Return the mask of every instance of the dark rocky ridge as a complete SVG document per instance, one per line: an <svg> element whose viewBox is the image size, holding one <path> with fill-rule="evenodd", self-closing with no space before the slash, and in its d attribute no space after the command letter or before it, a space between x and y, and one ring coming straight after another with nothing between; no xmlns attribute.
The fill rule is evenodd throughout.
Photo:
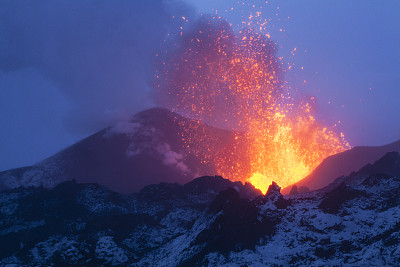
<svg viewBox="0 0 400 267"><path fill-rule="evenodd" d="M389 152L372 164L368 164L366 165L356 172L352 172L349 176L342 176L335 179L332 183L325 187L315 191L318 192L328 192L333 190L338 187L343 183L347 185L353 185L362 184L366 182L366 180L370 180L370 183L372 183L371 179L378 179L375 183L378 184L379 182L379 177L400 177L400 156L399 152Z"/></svg>
<svg viewBox="0 0 400 267"><path fill-rule="evenodd" d="M127 195L117 193L97 184L78 184L75 180L64 182L51 189L40 187L19 188L1 193L0 198L2 205L0 212L2 220L0 224L0 259L17 257L22 262L31 262L32 258L29 254L34 247L50 238L61 234L67 237L71 237L85 248L76 259L66 258L61 250L51 257L48 263L74 264L87 261L91 264L106 264L106 261L95 261L95 245L91 244L100 233L109 233L117 243L127 239L136 229L149 228L161 230L166 227L163 222L173 211L189 209L191 213L195 212L198 216L186 218L175 218L181 220L178 226L189 231L197 217L224 212L217 220L220 222L225 221L225 235L230 236L238 229L247 225L256 237L252 238L248 237L246 232L238 235L233 242L228 242L226 248L212 245L214 251L229 250L231 245L235 246L240 243L245 247L252 247L258 239L265 231L259 233L250 225L257 220L257 207L250 201L262 193L250 184L243 185L239 182L231 182L221 177L200 177L184 185L163 183L156 185L147 186L138 193ZM207 231L215 232L215 221L208 230L204 230L193 242L199 244L203 242L209 242ZM147 251L147 249L138 248L133 252L132 261ZM227 206L221 207L216 204L226 198L228 193L232 202ZM267 232L272 230L272 223ZM241 217L235 221L236 216ZM236 225L232 228L232 223Z"/></svg>
<svg viewBox="0 0 400 267"><path fill-rule="evenodd" d="M350 183L338 182L338 186L319 191L285 197L280 192L280 187L273 182L265 196L249 184L234 183L220 177L202 177L184 185L165 183L147 186L138 193L127 195L117 193L96 184L80 184L74 181L62 183L52 189L40 187L20 188L0 193L0 265L12 264L33 266L42 265L131 265L147 266L156 264L160 266L245 265L255 264L266 265L396 265L400 259L400 178L392 176L399 168L399 155L391 153L351 177L359 177ZM381 174L385 170L389 175Z"/></svg>

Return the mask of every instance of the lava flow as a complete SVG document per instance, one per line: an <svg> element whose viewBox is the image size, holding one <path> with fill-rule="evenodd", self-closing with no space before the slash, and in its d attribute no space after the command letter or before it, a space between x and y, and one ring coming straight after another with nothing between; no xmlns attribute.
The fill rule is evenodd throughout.
<svg viewBox="0 0 400 267"><path fill-rule="evenodd" d="M295 183L309 174L324 159L333 154L341 152L349 147L342 134L338 134L331 129L321 126L313 116L310 102L294 102L290 90L284 87L282 62L276 57L276 46L267 36L247 27L236 34L228 23L220 18L203 16L175 40L164 52L159 54L159 63L156 75L156 84L159 103L187 116L218 126L235 130L234 138L228 148L213 152L212 144L205 146L201 136L193 136L186 142L198 155L202 155L204 162L212 162L217 173L226 178L251 183L265 193L272 181L277 182L282 188ZM195 132L188 128L187 132Z"/></svg>

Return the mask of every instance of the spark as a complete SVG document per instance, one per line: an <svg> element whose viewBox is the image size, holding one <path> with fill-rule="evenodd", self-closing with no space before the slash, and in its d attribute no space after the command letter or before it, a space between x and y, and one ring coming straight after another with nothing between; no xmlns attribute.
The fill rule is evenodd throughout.
<svg viewBox="0 0 400 267"><path fill-rule="evenodd" d="M162 58L157 77L156 86L159 90L161 102L168 98L168 107L182 114L198 119L197 127L182 125L182 140L195 158L200 158L203 163L212 165L216 172L226 178L251 183L265 193L272 181L276 182L282 187L290 186L308 175L327 157L350 148L342 133L337 133L331 128L323 126L316 120L310 103L293 101L293 92L284 87L282 61L276 55L276 49L268 33L263 32L265 23L262 19L261 12L257 11L242 22L248 26L235 33L228 22L218 17L202 16L190 31L181 32L178 43L157 58ZM235 129L232 138L221 148L217 147L218 140L207 137L203 122ZM294 54L297 47L290 52ZM310 100L314 102L314 96Z"/></svg>

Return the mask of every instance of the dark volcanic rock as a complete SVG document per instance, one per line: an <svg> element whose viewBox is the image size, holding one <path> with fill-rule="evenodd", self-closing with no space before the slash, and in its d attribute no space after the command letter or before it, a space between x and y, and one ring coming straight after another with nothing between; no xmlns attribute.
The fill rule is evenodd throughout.
<svg viewBox="0 0 400 267"><path fill-rule="evenodd" d="M244 185L240 182L233 182L220 176L203 176L183 185L168 183L163 183L146 186L140 192L134 195L146 202L159 203L175 203L175 204L183 202L209 203L222 191L226 190L229 188L234 188L238 193L241 198L249 199L253 199L262 194L260 190L256 189L253 185L247 183Z"/></svg>
<svg viewBox="0 0 400 267"><path fill-rule="evenodd" d="M357 197L363 196L364 194L362 191L356 190L347 185L343 183L341 185L330 192L327 193L325 197L320 204L319 207L321 209L325 212L328 213L336 214L342 206L344 203Z"/></svg>
<svg viewBox="0 0 400 267"><path fill-rule="evenodd" d="M366 186L371 187L379 185L379 183L383 180L391 178L392 177L386 174L380 173L382 174L373 174L364 179L364 180L361 184Z"/></svg>
<svg viewBox="0 0 400 267"><path fill-rule="evenodd" d="M153 266L211 266L230 265L239 266L260 265L265 266L312 265L325 266L348 265L397 266L400 259L400 177L395 177L397 155L390 154L376 165L368 166L361 183L345 184L345 176L330 190L309 193L286 199L281 195L279 186L273 182L266 195L257 196L258 192L251 186L231 182L220 177L202 177L184 185L163 183L146 187L138 193L127 195L117 193L96 184L80 184L74 181L62 183L50 190L42 187L21 188L0 192L0 266ZM378 173L369 175L374 168Z"/></svg>
<svg viewBox="0 0 400 267"><path fill-rule="evenodd" d="M13 213L12 217L3 218L0 229L2 229L0 236L0 258L8 257L13 254L24 255L37 244L59 234L88 236L92 234L92 228L88 226L93 222L104 222L103 212L99 208L98 212L93 212L85 203L80 201L80 196L83 191L87 189L88 185L78 184L74 181L61 183L52 190L41 188L37 188L19 189L13 190L8 193L12 195L19 194L21 195L17 203L18 207ZM121 207L123 211L125 206L129 206L122 203L123 196L117 194L121 199L119 206L114 210L109 208L107 217L111 221L119 221L114 214L117 213L121 214ZM103 227L97 227L96 231L109 229L107 225L103 225ZM106 190L111 196L117 193ZM81 228L82 223L87 226ZM140 216L139 221L144 219ZM110 202L109 206L113 206Z"/></svg>
<svg viewBox="0 0 400 267"><path fill-rule="evenodd" d="M262 238L273 233L275 224L269 218L260 215L259 210L254 203L247 199L241 199L238 192L234 188L230 188L221 192L210 205L209 211L218 215L209 228L201 232L196 239L195 243L207 243L206 248L207 251L216 251L225 252L235 250L240 250L248 248L253 248L259 241Z"/></svg>
<svg viewBox="0 0 400 267"><path fill-rule="evenodd" d="M184 190L186 194L205 195L209 195L213 197L218 194L218 193L231 187L235 188L239 194L240 198L253 199L262 194L260 190L256 189L254 186L249 183L245 183L244 185L240 182L233 182L220 176L202 176L204 177L197 178L183 186Z"/></svg>
<svg viewBox="0 0 400 267"><path fill-rule="evenodd" d="M272 183L269 187L265 196L260 196L255 200L258 206L259 205L266 205L267 203L271 203L279 209L284 209L291 205L291 200L286 200L280 192L281 188L274 182L272 182Z"/></svg>
<svg viewBox="0 0 400 267"><path fill-rule="evenodd" d="M279 187L279 185L275 182L273 181L271 185L269 186L267 191L266 196L277 194L280 194L281 187Z"/></svg>
<svg viewBox="0 0 400 267"><path fill-rule="evenodd" d="M332 257L335 253L335 248L331 247L322 247L320 246L315 249L315 255L320 258L328 258Z"/></svg>
<svg viewBox="0 0 400 267"><path fill-rule="evenodd" d="M145 187L139 192L138 197L139 195L142 199L149 200L156 202L165 201L170 201L183 200L187 199L185 194L184 189L181 185L174 183L175 184L167 183L159 183L161 184L150 185Z"/></svg>
<svg viewBox="0 0 400 267"><path fill-rule="evenodd" d="M267 217L260 220L258 209L249 199L240 198L242 196L255 197L261 193L249 184L244 185L239 182L231 182L221 177L201 177L184 186L165 183L147 186L138 193L128 196L111 191L104 187L94 184L79 184L74 181L63 182L52 189L40 188L21 188L2 193L3 195L20 196L9 208L0 206L0 258L6 258L14 256L23 257L46 242L70 242L80 244L81 256L79 261L94 264L108 264L103 260L99 261L94 258L99 242L104 239L133 249L135 255L132 259L138 259L150 251L159 247L162 243L190 229L200 213L206 209L213 214L219 214L213 223L197 237L197 242L206 242L209 251L227 251L244 247L252 247L258 242L259 238L272 233L273 225ZM49 257L41 263L73 264L76 259L69 258L61 251ZM169 226L171 233L161 237L147 236L146 232L161 231ZM174 212L186 213L182 218L170 217ZM61 234L66 235L62 241L59 240ZM178 229L171 228L178 223ZM179 229L183 232L173 233ZM213 240L207 240L211 235Z"/></svg>

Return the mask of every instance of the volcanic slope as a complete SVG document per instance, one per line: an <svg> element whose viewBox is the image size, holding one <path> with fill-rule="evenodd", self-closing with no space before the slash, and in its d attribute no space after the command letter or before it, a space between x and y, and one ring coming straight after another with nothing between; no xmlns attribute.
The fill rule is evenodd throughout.
<svg viewBox="0 0 400 267"><path fill-rule="evenodd" d="M368 164L372 164L389 152L400 152L400 139L399 141L383 146L363 146L355 147L349 150L331 156L327 158L308 176L296 183L297 187L301 187L303 186L308 187L311 191L322 188L330 184L337 178L342 176L346 176L361 169L363 167ZM289 194L292 187L292 185L281 190L283 194Z"/></svg>
<svg viewBox="0 0 400 267"><path fill-rule="evenodd" d="M203 160L209 155L214 155L232 141L235 136L232 132L215 128L202 123L200 121L188 119L162 108L153 108L137 114L129 121L118 123L111 127L102 130L92 135L56 154L32 166L9 170L0 173L0 189L9 189L21 186L36 186L53 187L61 182L74 179L78 182L85 183L98 183L118 192L127 193L137 192L146 185L163 182L176 182L182 184L190 181L195 177L203 175L215 175L216 171L211 163ZM194 151L196 147L209 148L206 156L204 150ZM195 142L188 147L188 142Z"/></svg>
<svg viewBox="0 0 400 267"><path fill-rule="evenodd" d="M231 153L231 147L235 142L238 133L213 127L196 120L189 119L162 108L153 108L137 114L127 121L117 123L92 135L56 154L32 166L0 172L0 190L16 188L22 186L42 186L50 188L64 181L73 180L83 183L98 183L118 192L125 193L137 192L146 185L163 182L170 182L183 184L198 176L218 174L213 161L219 156L228 157L227 163L247 159L239 152ZM307 177L297 183L299 188L305 186L312 190L318 189L328 185L338 177L349 174L378 159L388 152L393 151L400 151L400 141L381 147L357 147L339 154L327 158ZM288 194L292 186L282 189L282 194ZM245 180L242 176L237 180Z"/></svg>

